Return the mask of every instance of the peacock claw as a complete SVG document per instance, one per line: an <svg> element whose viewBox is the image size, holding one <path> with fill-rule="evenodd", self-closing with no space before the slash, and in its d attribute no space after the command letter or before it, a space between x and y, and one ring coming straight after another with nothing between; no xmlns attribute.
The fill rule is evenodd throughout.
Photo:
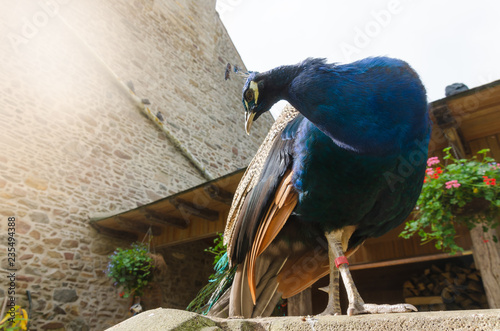
<svg viewBox="0 0 500 331"><path fill-rule="evenodd" d="M318 315L321 316L336 316L341 315L341 313L340 311L336 311L333 307L327 307L323 312Z"/></svg>
<svg viewBox="0 0 500 331"><path fill-rule="evenodd" d="M358 307L352 307L351 304L346 313L350 316L361 314L374 314L397 313L401 313L415 311L415 312L419 310L416 307L410 304L404 303L399 304L393 304L395 305L383 304L379 305L375 304L363 304L362 306L358 305Z"/></svg>
<svg viewBox="0 0 500 331"><path fill-rule="evenodd" d="M348 308L347 311L347 315L350 316L356 315L369 313L365 308L365 304L355 303L350 303Z"/></svg>

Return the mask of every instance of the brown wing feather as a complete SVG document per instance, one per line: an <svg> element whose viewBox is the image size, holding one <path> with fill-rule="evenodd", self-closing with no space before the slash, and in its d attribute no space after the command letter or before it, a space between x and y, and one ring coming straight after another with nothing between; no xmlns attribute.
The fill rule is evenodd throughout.
<svg viewBox="0 0 500 331"><path fill-rule="evenodd" d="M316 250L310 250L301 255L297 256L293 259L289 259L278 275L278 282L279 284L278 291L283 293L283 298L289 298L301 292L329 273L329 260L327 251L323 249Z"/></svg>
<svg viewBox="0 0 500 331"><path fill-rule="evenodd" d="M248 281L253 302L256 303L255 265L257 259L276 237L288 219L296 205L298 200L298 194L293 189L291 181L292 175L292 171L288 170L281 182L277 190L274 200L269 209L265 217L260 224L257 233L256 238L253 243L250 254L247 255L247 269Z"/></svg>

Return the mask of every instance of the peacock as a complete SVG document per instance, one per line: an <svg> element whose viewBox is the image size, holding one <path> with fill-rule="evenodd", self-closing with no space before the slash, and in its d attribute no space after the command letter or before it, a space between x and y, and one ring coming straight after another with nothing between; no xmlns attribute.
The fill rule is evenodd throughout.
<svg viewBox="0 0 500 331"><path fill-rule="evenodd" d="M325 59L309 58L298 64L281 66L263 73L251 72L244 84L242 98L246 116L245 129L248 134L254 122L277 102L284 99L289 103L278 118L244 174L233 199L224 235L228 265L225 272L220 272L223 286L215 286L209 306L211 315L252 317L269 316L279 299L294 296L329 274L328 305L322 314L341 314L338 288L340 274L345 286L349 302L347 315L416 311L415 307L409 304L381 305L364 303L350 274L347 259L367 238L380 236L402 223L413 209L422 187L426 166L430 128L426 91L417 73L404 61L387 57L373 57L346 64L328 63Z"/></svg>

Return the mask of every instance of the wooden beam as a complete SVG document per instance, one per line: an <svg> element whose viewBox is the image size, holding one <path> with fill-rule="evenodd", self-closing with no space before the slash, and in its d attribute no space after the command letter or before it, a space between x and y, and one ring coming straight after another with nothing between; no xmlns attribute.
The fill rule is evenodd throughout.
<svg viewBox="0 0 500 331"><path fill-rule="evenodd" d="M432 114L434 117L436 123L443 132L444 135L449 144L453 149L455 155L458 159L465 158L470 152L467 148L465 141L458 122L454 117L447 104L443 103L444 104L435 105L432 109Z"/></svg>
<svg viewBox="0 0 500 331"><path fill-rule="evenodd" d="M233 193L226 191L221 189L215 185L209 185L205 187L204 188L205 192L208 194L211 199L218 201L225 204L229 206L232 204L233 197Z"/></svg>
<svg viewBox="0 0 500 331"><path fill-rule="evenodd" d="M137 234L126 231L122 231L109 228L103 226L95 222L91 222L90 224L97 232L114 238L127 240L132 242L138 240L138 236Z"/></svg>
<svg viewBox="0 0 500 331"><path fill-rule="evenodd" d="M464 143L463 135L461 133L459 129L453 127L442 129L446 138L456 155L454 156L458 159L462 159L466 158L466 155L471 153L470 152L466 147L468 145Z"/></svg>
<svg viewBox="0 0 500 331"><path fill-rule="evenodd" d="M145 224L139 221L134 221L118 216L115 217L115 218L119 224L129 231L136 233L146 234L151 226L152 234L155 236L159 236L162 232L162 228L157 226L153 226Z"/></svg>
<svg viewBox="0 0 500 331"><path fill-rule="evenodd" d="M172 203L182 214L183 218L188 218L190 215L202 218L209 221L217 221L219 218L219 212L207 208L181 199L173 199Z"/></svg>
<svg viewBox="0 0 500 331"><path fill-rule="evenodd" d="M357 264L358 265L350 265L349 267L350 271L355 270L369 269L373 268L384 267L398 265L410 263L414 263L423 262L441 259L451 258L469 255L472 255L472 251L468 250L454 255L450 255L449 253L444 253L422 256L418 256L409 258L378 262Z"/></svg>
<svg viewBox="0 0 500 331"><path fill-rule="evenodd" d="M168 226L173 226L181 229L185 229L189 227L190 223L190 219L184 218L168 217L168 216L151 209L144 209L145 216L148 221L155 224L163 226L167 225Z"/></svg>
<svg viewBox="0 0 500 331"><path fill-rule="evenodd" d="M163 241L162 242L161 237L159 243L158 241L155 247L158 248L167 247L181 244L185 244L191 242L209 238L213 238L219 234L217 233L223 232L225 228L221 228L221 229L212 232L208 232L201 234L189 235L183 238L177 238L177 237L172 240L168 241Z"/></svg>

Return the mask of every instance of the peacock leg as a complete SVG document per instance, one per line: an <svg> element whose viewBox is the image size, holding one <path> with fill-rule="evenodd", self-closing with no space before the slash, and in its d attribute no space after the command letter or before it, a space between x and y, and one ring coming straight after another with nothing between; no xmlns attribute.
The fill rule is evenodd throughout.
<svg viewBox="0 0 500 331"><path fill-rule="evenodd" d="M345 286L349 302L347 313L349 316L366 313L376 314L377 313L391 313L415 311L418 311L412 304L399 304L391 305L385 304L381 305L371 304L365 304L358 291L355 285L349 270L347 260L344 255L344 252L347 247L348 240L352 232L349 233L343 229L325 234L329 245L330 269L338 267Z"/></svg>
<svg viewBox="0 0 500 331"><path fill-rule="evenodd" d="M329 286L321 288L320 289L328 294L328 303L326 309L319 315L341 315L341 311L339 293L339 272L334 263L332 263L336 257L332 257L331 250L329 250L330 270L330 282Z"/></svg>

